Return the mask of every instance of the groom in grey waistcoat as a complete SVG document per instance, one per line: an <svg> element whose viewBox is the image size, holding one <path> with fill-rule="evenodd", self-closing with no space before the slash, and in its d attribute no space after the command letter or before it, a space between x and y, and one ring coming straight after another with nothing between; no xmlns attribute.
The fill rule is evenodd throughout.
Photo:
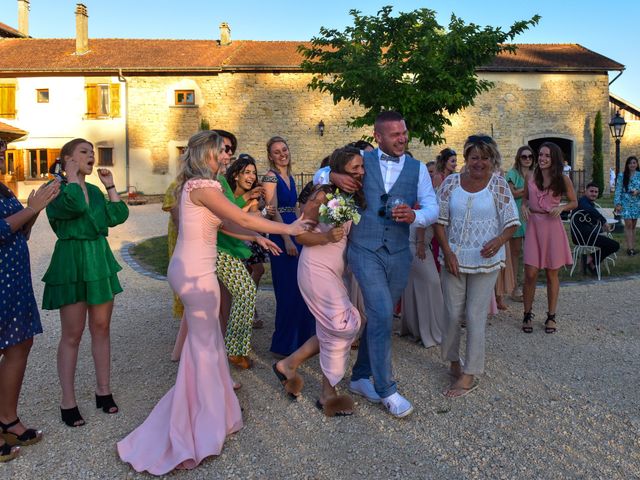
<svg viewBox="0 0 640 480"><path fill-rule="evenodd" d="M382 402L391 415L398 417L408 416L413 410L411 403L399 393L392 373L391 356L391 337L394 305L398 302L406 285L412 260L412 255L409 246L409 224L425 227L435 222L438 212L436 197L425 165L405 153L408 140L408 133L404 119L401 114L391 111L386 111L379 114L375 121L374 136L379 148L364 154L365 174L362 187L366 198L367 206L358 225L352 225L349 237L347 261L358 282L363 295L367 322L361 338L357 360L354 366L349 387L350 391L376 403ZM346 191L354 191L361 187L351 177L330 173L331 182ZM419 209L412 209L417 204Z"/></svg>

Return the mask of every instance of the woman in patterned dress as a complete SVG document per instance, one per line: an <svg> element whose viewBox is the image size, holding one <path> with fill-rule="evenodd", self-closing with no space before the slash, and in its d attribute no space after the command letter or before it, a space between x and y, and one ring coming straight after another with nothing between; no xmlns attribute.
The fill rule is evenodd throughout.
<svg viewBox="0 0 640 480"><path fill-rule="evenodd" d="M61 185L60 194L46 209L49 222L58 239L48 268L43 278L45 285L43 297L43 309L60 311L61 335L57 356L58 372L62 389L61 416L64 423L73 428L85 424L78 408L75 393L75 374L79 347L87 320L91 337L91 346L96 375L96 387L95 391L96 407L108 414L116 414L118 409L111 392L110 383L111 358L110 327L115 295L123 291L116 274L122 269L115 259L107 241L108 229L126 221L129 213L128 207L120 198L115 186L112 174L108 169L98 169L98 176L108 195L108 202L98 187L85 181L86 176L92 173L95 162L93 145L86 140L79 138L67 142L62 148L60 154L67 181Z"/></svg>
<svg viewBox="0 0 640 480"><path fill-rule="evenodd" d="M637 225L637 221L640 216L640 175L638 172L638 157L631 156L626 159L624 171L619 174L616 185L614 201L616 213L620 214L624 221L625 238L627 249L627 253L630 257L636 255L635 244L635 230Z"/></svg>
<svg viewBox="0 0 640 480"><path fill-rule="evenodd" d="M0 463L16 458L21 445L31 445L41 440L43 432L32 429L27 429L20 421L17 414L18 401L30 350L33 344L33 337L42 332L39 314L32 287L29 253L27 243L30 231L40 211L55 198L59 191L59 182L52 182L31 193L25 209L7 186L0 183L0 297L2 301L0 309L0 426L2 430L0 438Z"/></svg>

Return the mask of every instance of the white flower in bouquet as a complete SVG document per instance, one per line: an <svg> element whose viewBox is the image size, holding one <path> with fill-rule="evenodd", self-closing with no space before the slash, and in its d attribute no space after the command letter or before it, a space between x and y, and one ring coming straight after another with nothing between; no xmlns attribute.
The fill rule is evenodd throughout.
<svg viewBox="0 0 640 480"><path fill-rule="evenodd" d="M328 225L336 226L340 226L349 221L353 221L354 224L358 224L361 217L359 213L353 197L338 191L335 193L329 193L326 195L327 203L320 206L319 211L319 221Z"/></svg>

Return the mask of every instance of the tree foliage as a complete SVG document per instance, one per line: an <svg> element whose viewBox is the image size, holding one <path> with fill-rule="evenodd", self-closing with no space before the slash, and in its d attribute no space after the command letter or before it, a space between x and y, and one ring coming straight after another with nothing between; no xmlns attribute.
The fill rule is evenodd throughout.
<svg viewBox="0 0 640 480"><path fill-rule="evenodd" d="M501 52L516 52L516 45L504 44L537 23L540 17L536 15L529 20L515 22L507 32L499 28L466 23L453 14L446 29L437 23L435 11L424 8L392 16L392 6L385 6L374 16L363 16L359 10L350 10L354 23L343 31L321 27L319 36L312 37L310 46L300 46L299 50L305 59L302 63L303 71L315 74L308 86L312 89L331 94L335 103L346 100L365 108L363 115L352 117L348 123L355 128L373 124L376 116L380 111L390 109L401 112L405 117L413 134L425 145L442 144L445 126L452 125L448 117L473 104L474 96L491 88L493 83L476 77L476 68L488 64Z"/></svg>
<svg viewBox="0 0 640 480"><path fill-rule="evenodd" d="M598 111L594 120L593 145L592 170L592 181L598 185L599 189L599 196L601 196L604 191L604 176L603 153L603 131L602 116L600 111Z"/></svg>

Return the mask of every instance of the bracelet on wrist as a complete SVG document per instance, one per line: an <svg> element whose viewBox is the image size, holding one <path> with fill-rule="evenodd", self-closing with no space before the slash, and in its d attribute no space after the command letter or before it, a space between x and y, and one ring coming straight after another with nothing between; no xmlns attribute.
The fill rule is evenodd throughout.
<svg viewBox="0 0 640 480"><path fill-rule="evenodd" d="M111 185L107 187L106 188L105 186L106 190L115 189L115 185Z"/></svg>
<svg viewBox="0 0 640 480"><path fill-rule="evenodd" d="M26 206L25 209L26 210L28 209L32 211L34 215L37 215L38 213L35 209L30 206Z"/></svg>

